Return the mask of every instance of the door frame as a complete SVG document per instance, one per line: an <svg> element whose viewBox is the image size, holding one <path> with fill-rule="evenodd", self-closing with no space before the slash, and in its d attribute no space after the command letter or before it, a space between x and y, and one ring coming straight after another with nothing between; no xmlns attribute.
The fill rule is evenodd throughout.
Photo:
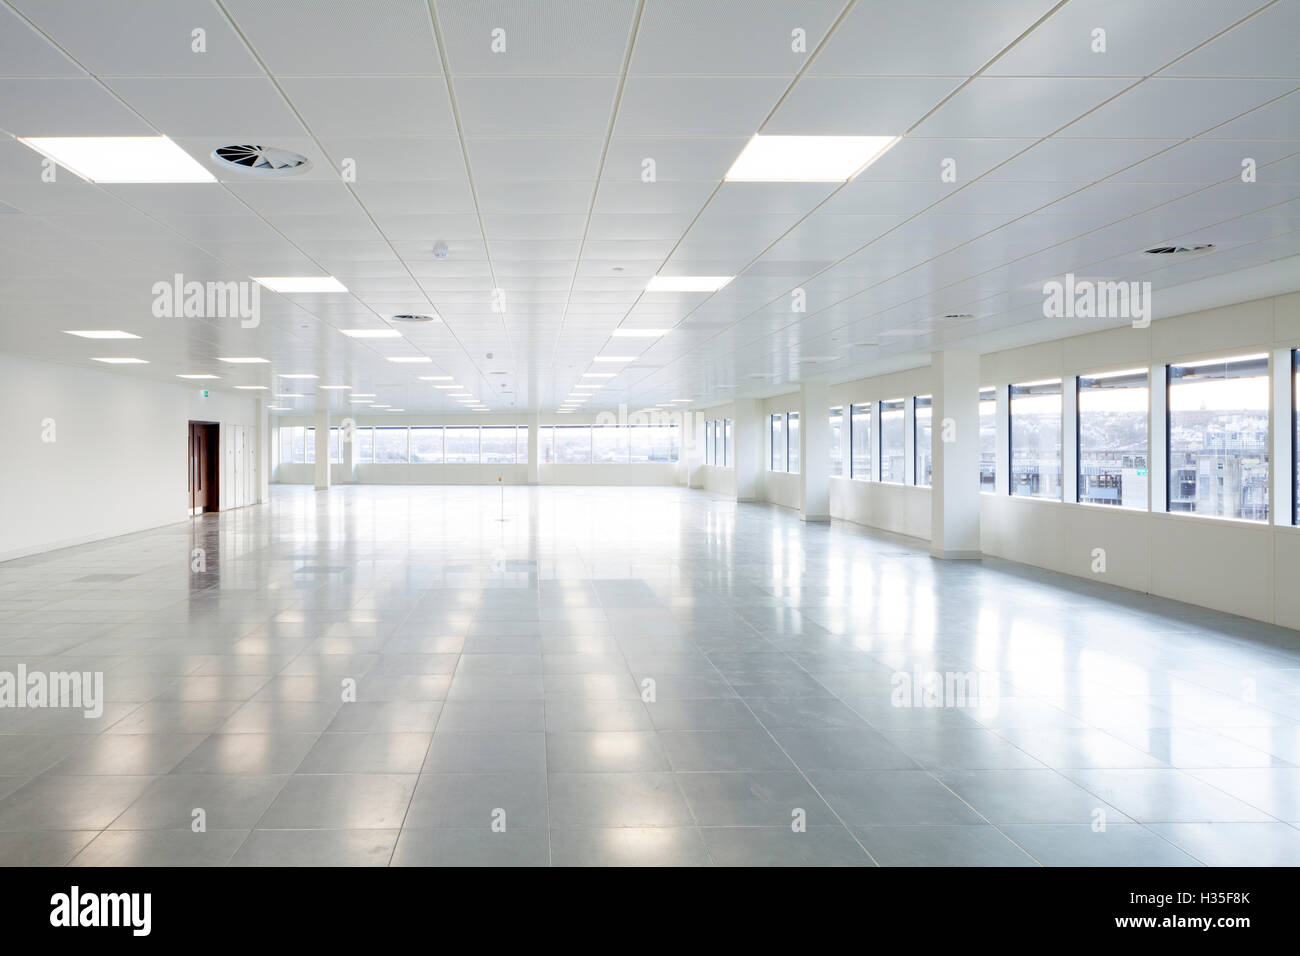
<svg viewBox="0 0 1300 956"><path fill-rule="evenodd" d="M188 513L192 518L204 513L211 513L220 511L220 422L190 420L188 424L187 441L187 467ZM196 433L201 434L206 453L206 470L203 478L207 483L207 505L200 509L195 504L196 481L197 469L202 466L203 457L199 456L197 462L194 442Z"/></svg>

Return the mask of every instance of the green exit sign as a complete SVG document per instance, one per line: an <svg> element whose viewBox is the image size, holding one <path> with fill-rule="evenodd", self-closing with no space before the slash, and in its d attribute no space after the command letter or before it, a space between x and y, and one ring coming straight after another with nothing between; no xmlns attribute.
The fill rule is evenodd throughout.
<svg viewBox="0 0 1300 956"><path fill-rule="evenodd" d="M210 393L209 389L203 388L200 393L202 398L206 399L210 397Z"/></svg>

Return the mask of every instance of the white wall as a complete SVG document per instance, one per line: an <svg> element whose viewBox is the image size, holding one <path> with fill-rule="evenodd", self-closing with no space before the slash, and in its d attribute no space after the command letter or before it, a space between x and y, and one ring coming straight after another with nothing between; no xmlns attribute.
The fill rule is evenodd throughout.
<svg viewBox="0 0 1300 956"><path fill-rule="evenodd" d="M902 398L908 400L905 435L908 457L912 454L911 397L932 393L931 371L928 366L834 385L830 388L831 406L843 406L846 415L841 434L844 476L830 478L830 511L833 518L928 540L931 534L931 512L930 489L909 484L889 483L847 478L849 455L848 409L853 404L873 403L873 417L871 435L873 477L879 477L879 416L875 406L879 401ZM909 462L908 473L910 480L911 466Z"/></svg>
<svg viewBox="0 0 1300 956"><path fill-rule="evenodd" d="M1300 627L1300 529L1290 525L1290 444L1285 433L1275 436L1274 491L1269 507L1275 521L1268 524L1065 502L1033 500L1001 493L981 495L981 546L984 553L1291 627ZM1300 293L1232 305L1154 322L1148 329L1119 328L985 355L981 361L983 387L1041 378L1062 377L1300 346ZM1152 421L1152 473L1163 475L1164 425ZM1290 429L1289 408L1275 407L1274 424ZM1094 549L1104 549L1106 572L1094 573ZM1289 379L1289 368L1277 372ZM1161 489L1152 487L1153 500Z"/></svg>
<svg viewBox="0 0 1300 956"><path fill-rule="evenodd" d="M0 446L5 452L0 468L0 561L186 520L188 511L187 459L189 419L257 427L257 400L215 391L205 401L199 388L133 378L128 373L77 368L0 355ZM42 442L44 420L53 419L55 442ZM222 468L227 464L224 442L228 428L222 427ZM223 493L228 484L223 474Z"/></svg>

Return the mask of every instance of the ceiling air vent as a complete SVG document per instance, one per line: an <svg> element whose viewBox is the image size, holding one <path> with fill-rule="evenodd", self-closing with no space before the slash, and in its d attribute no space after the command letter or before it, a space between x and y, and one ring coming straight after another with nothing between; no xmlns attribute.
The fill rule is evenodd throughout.
<svg viewBox="0 0 1300 956"><path fill-rule="evenodd" d="M438 321L436 316L428 314L396 314L391 317L392 321L412 323L431 322Z"/></svg>
<svg viewBox="0 0 1300 956"><path fill-rule="evenodd" d="M216 148L212 154L212 159L222 166L246 174L273 177L289 176L303 173L311 168L311 161L303 156L287 150L257 145L230 145Z"/></svg>
<svg viewBox="0 0 1300 956"><path fill-rule="evenodd" d="M1213 243L1186 245L1166 245L1149 248L1143 251L1145 255L1172 255L1204 252L1215 248Z"/></svg>

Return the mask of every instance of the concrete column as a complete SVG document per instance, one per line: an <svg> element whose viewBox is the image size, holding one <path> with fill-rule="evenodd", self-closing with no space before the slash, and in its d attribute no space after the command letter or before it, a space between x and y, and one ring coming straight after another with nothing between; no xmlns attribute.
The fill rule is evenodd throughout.
<svg viewBox="0 0 1300 956"><path fill-rule="evenodd" d="M257 503L266 503L269 499L269 487L274 458L272 443L277 436L273 429L267 400L257 399L257 453L256 457L257 479Z"/></svg>
<svg viewBox="0 0 1300 956"><path fill-rule="evenodd" d="M980 558L979 437L979 394L980 373L979 356L974 352L953 350L933 353L931 363L933 386L933 411L932 428L933 480L931 494L931 556L939 558Z"/></svg>
<svg viewBox="0 0 1300 956"><path fill-rule="evenodd" d="M823 382L802 382L800 386L800 520L817 522L830 521L829 492L829 418L830 398L828 385Z"/></svg>
<svg viewBox="0 0 1300 956"><path fill-rule="evenodd" d="M318 394L316 400L317 407L314 416L315 440L315 489L320 490L328 490L331 484L329 434L330 420L328 395Z"/></svg>
<svg viewBox="0 0 1300 956"><path fill-rule="evenodd" d="M354 483L356 479L356 451L358 438L357 433L357 424L355 418L355 413L349 413L340 421L340 447L343 473L346 477L346 483Z"/></svg>
<svg viewBox="0 0 1300 956"><path fill-rule="evenodd" d="M539 468L541 456L540 435L540 416L536 412L528 416L527 435L527 453L526 482L530 485L538 485L540 480L540 472Z"/></svg>
<svg viewBox="0 0 1300 956"><path fill-rule="evenodd" d="M763 497L766 446L765 441L765 421L759 399L737 399L733 401L735 474L736 494L737 501L757 501Z"/></svg>
<svg viewBox="0 0 1300 956"><path fill-rule="evenodd" d="M684 484L689 488L704 487L702 468L705 460L705 418L700 412L688 408L683 410L682 442L679 454L684 471Z"/></svg>

